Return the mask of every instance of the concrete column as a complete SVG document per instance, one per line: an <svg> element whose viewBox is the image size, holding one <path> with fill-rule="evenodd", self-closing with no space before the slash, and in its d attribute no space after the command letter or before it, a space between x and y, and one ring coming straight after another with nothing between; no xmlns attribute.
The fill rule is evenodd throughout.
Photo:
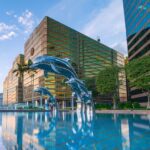
<svg viewBox="0 0 150 150"><path fill-rule="evenodd" d="M45 99L45 108L48 109L48 105L47 107L48 104L48 100L46 99Z"/></svg>
<svg viewBox="0 0 150 150"><path fill-rule="evenodd" d="M64 106L62 106L64 110L66 106L66 102L65 101L61 102L64 103L62 105Z"/></svg>
<svg viewBox="0 0 150 150"><path fill-rule="evenodd" d="M42 91L42 94L40 98L40 107L42 107L42 103L43 93Z"/></svg>
<svg viewBox="0 0 150 150"><path fill-rule="evenodd" d="M27 103L27 108L29 106L29 102L27 100L26 105Z"/></svg>
<svg viewBox="0 0 150 150"><path fill-rule="evenodd" d="M32 90L32 105L34 108L34 92Z"/></svg>
<svg viewBox="0 0 150 150"><path fill-rule="evenodd" d="M71 106L73 112L74 109L74 101L75 93L73 91L71 101Z"/></svg>
<svg viewBox="0 0 150 150"><path fill-rule="evenodd" d="M48 99L45 99L45 105L49 104L48 103Z"/></svg>
<svg viewBox="0 0 150 150"><path fill-rule="evenodd" d="M82 105L81 102L77 102L77 110L81 110L82 109Z"/></svg>
<svg viewBox="0 0 150 150"><path fill-rule="evenodd" d="M35 103L35 107L38 107L38 101L36 99Z"/></svg>

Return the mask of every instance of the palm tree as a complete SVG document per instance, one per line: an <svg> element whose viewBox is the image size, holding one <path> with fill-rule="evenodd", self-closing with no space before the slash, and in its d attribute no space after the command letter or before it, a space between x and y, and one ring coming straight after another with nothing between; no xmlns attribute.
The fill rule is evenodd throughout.
<svg viewBox="0 0 150 150"><path fill-rule="evenodd" d="M17 74L15 75L19 77L19 82L20 88L22 91L22 95L21 95L23 99L23 93L24 81L23 83L24 77L24 73L26 72L30 73L31 72L35 72L33 73L37 72L33 70L30 68L30 66L32 63L33 62L29 59L27 64L21 64L17 63L17 67L13 70L14 71L12 72Z"/></svg>
<svg viewBox="0 0 150 150"><path fill-rule="evenodd" d="M19 88L20 88L22 92L20 93L22 93L21 96L23 99L23 86L24 72L28 71L27 70L27 66L26 65L17 63L17 67L13 70L13 73L16 73L17 78L18 76L19 82Z"/></svg>

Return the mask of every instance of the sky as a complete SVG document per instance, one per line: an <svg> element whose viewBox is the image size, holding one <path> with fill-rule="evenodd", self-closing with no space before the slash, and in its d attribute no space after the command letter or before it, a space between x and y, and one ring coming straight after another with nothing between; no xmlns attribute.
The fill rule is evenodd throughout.
<svg viewBox="0 0 150 150"><path fill-rule="evenodd" d="M123 7L122 0L0 0L0 92L4 91L3 90L3 82L8 73L12 66L13 61L17 55L24 52L24 44L33 30L40 22L44 17L44 16L48 16L86 35L94 39L100 38L102 43L126 55L127 54L126 33L125 28Z"/></svg>

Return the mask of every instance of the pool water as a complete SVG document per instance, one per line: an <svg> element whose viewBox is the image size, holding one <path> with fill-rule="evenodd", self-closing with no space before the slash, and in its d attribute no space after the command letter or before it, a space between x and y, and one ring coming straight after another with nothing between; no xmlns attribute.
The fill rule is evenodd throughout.
<svg viewBox="0 0 150 150"><path fill-rule="evenodd" d="M75 113L59 112L60 113L42 112L38 112L34 113L0 113L0 150L35 150L150 150L150 115L127 115L105 114L92 114L91 112L83 113L79 112Z"/></svg>

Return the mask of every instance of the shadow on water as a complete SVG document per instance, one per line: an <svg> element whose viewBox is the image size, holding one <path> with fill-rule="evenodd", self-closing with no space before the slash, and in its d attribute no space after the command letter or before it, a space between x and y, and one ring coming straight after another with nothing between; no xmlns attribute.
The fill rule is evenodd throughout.
<svg viewBox="0 0 150 150"><path fill-rule="evenodd" d="M86 149L92 150L96 149L99 150L104 149L115 150L143 150L150 149L150 116L146 115L127 115L105 114L95 114L91 111L81 112L80 110L75 112L49 112L9 113L0 113L0 141L1 149L5 150L23 150L21 149L30 150L30 149L37 150L53 150L61 150L66 149L71 150Z"/></svg>

